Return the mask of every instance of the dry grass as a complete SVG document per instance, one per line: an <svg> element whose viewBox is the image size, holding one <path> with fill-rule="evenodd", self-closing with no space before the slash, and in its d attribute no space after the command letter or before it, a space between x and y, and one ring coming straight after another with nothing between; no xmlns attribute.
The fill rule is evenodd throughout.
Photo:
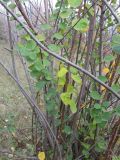
<svg viewBox="0 0 120 160"><path fill-rule="evenodd" d="M19 152L23 154L27 152L28 152L28 148L30 148L29 143L29 139L31 139L31 134L30 136L31 130L31 112L32 114L30 107L25 99L21 93L19 89L15 83L5 71L0 67L0 150L5 149L11 151L11 148L14 148L16 153ZM4 36L2 33L4 33L3 28L0 24L0 38L1 36L0 43L0 59L12 72L11 67L11 57L10 53L6 50L3 48L9 48L9 45ZM25 74L21 63L18 57L19 56L15 56L16 61L17 71L19 75L19 78L22 83L27 90L28 88L27 83L25 78ZM2 153L0 153L0 160L6 159L10 159L10 157L6 158L2 157ZM23 145L24 143L22 142L24 142L28 143L28 147L27 147ZM21 146L19 146L17 141L21 142Z"/></svg>

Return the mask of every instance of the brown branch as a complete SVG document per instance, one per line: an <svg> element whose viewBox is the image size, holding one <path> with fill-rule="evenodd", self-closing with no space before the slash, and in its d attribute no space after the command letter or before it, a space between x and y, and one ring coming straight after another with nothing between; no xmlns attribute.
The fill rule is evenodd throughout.
<svg viewBox="0 0 120 160"><path fill-rule="evenodd" d="M117 141L119 137L118 135L120 132L120 117L119 119L115 124L113 128L111 134L112 132L112 136L111 137L107 148L105 157L107 157L104 159L108 160L111 160L112 158L112 153L111 152L114 148Z"/></svg>
<svg viewBox="0 0 120 160"><path fill-rule="evenodd" d="M24 18L31 30L32 29L33 30L36 35L37 33L34 28L34 26L33 26L25 12L23 7L20 1L19 0L15 0L15 2L20 12Z"/></svg>

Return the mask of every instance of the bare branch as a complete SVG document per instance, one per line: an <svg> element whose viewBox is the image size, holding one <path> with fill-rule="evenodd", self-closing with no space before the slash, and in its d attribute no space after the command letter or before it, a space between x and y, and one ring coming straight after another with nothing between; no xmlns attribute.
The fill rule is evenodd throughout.
<svg viewBox="0 0 120 160"><path fill-rule="evenodd" d="M110 4L105 0L103 0L105 4L112 14L117 21L119 23L120 23L120 19L119 18L116 14L114 10L111 6L112 5L108 5Z"/></svg>

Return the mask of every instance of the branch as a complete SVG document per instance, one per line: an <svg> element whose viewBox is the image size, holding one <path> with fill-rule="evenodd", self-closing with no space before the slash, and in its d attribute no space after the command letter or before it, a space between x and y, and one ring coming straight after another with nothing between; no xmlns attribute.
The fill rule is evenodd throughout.
<svg viewBox="0 0 120 160"><path fill-rule="evenodd" d="M15 2L20 12L24 18L28 25L34 32L36 35L37 33L34 28L34 27L26 14L22 5L20 1L19 0L15 0Z"/></svg>
<svg viewBox="0 0 120 160"><path fill-rule="evenodd" d="M112 5L108 5L110 4L105 0L103 0L105 4L112 14L118 23L120 24L120 20L118 16L116 14L114 10L111 6Z"/></svg>
<svg viewBox="0 0 120 160"><path fill-rule="evenodd" d="M18 18L5 4L5 3L0 0L0 4L14 17L19 24L21 24L24 29L36 43L40 48L47 52L52 56L59 60L60 61L65 62L66 64L71 66L75 68L79 71L85 74L97 82L103 86L108 90L119 99L120 99L120 95L117 93L110 87L106 84L104 83L96 77L90 73L90 72L79 66L64 58L58 54L55 54L57 53L51 51L40 42L35 36L24 24L24 23L21 22Z"/></svg>

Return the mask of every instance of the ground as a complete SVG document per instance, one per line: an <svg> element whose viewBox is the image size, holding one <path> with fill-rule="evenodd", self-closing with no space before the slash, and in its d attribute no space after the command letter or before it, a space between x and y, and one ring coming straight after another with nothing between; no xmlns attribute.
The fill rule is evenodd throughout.
<svg viewBox="0 0 120 160"><path fill-rule="evenodd" d="M26 154L30 149L31 152L32 148L30 144L29 145L29 141L31 138L31 116L32 112L29 105L28 104L24 97L15 83L7 73L3 70L1 66L0 67L0 160L7 160L11 158L12 159L13 159L13 155L9 154L8 155L3 157L3 151L8 152L13 152L13 154L15 149L15 154L20 151L21 153L22 151L22 155ZM2 24L0 24L0 61L2 61L12 72L11 61L11 57L10 53L4 48L9 48L9 44L4 35L4 28ZM25 75L22 64L21 63L18 57L18 55L15 56L16 62L17 70L19 77L19 78L26 90L28 89L27 83L26 82ZM22 142L24 141L25 143Z"/></svg>

